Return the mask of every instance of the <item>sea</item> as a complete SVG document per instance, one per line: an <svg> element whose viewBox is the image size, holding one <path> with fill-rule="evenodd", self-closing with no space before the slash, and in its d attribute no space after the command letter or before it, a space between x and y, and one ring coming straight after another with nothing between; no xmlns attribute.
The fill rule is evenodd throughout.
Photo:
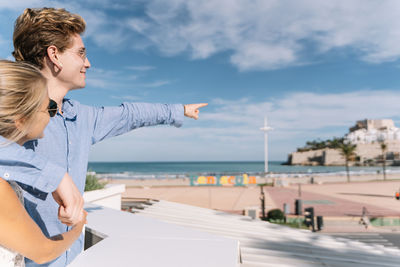
<svg viewBox="0 0 400 267"><path fill-rule="evenodd" d="M220 162L89 162L88 167L88 172L93 172L102 177L118 179L150 179L181 178L202 175L236 175L245 173L250 175L264 175L264 161L222 161ZM344 166L297 166L283 165L283 161L270 161L268 165L268 176L272 176L279 177L279 176L298 177L314 175L344 175L346 171ZM364 166L360 167L350 167L351 174L361 174L382 173L382 167L378 166L368 167ZM400 173L400 167L390 166L386 168L386 173Z"/></svg>

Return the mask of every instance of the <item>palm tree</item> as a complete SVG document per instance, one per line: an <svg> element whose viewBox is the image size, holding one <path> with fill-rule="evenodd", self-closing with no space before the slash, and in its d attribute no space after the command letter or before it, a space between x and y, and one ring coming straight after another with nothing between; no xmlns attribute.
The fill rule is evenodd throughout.
<svg viewBox="0 0 400 267"><path fill-rule="evenodd" d="M350 182L349 165L349 161L353 159L355 157L356 153L355 154L356 145L354 145L350 143L344 143L339 146L340 152L341 155L344 156L346 164L347 182Z"/></svg>
<svg viewBox="0 0 400 267"><path fill-rule="evenodd" d="M337 138L335 137L332 141L331 145L332 146L330 147L335 149L340 148L341 144L343 144L344 140L343 138Z"/></svg>
<svg viewBox="0 0 400 267"><path fill-rule="evenodd" d="M383 176L384 180L386 180L386 156L387 144L385 144L382 140L381 145L382 154L382 158Z"/></svg>

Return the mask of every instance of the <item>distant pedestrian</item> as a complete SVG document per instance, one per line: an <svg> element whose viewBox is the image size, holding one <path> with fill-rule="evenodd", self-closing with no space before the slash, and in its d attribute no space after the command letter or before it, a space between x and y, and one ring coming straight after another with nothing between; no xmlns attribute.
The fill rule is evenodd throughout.
<svg viewBox="0 0 400 267"><path fill-rule="evenodd" d="M362 215L360 219L359 224L361 224L365 226L365 230L366 228L367 230L370 225L370 222L367 209L365 208L367 207L363 207L362 211Z"/></svg>

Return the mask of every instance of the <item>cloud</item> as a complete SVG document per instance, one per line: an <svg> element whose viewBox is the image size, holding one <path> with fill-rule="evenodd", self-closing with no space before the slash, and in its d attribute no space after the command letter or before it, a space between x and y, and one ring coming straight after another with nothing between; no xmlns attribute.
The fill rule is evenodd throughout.
<svg viewBox="0 0 400 267"><path fill-rule="evenodd" d="M157 81L149 83L138 84L138 86L142 87L151 88L160 87L171 83L171 81L165 80L159 80L161 81Z"/></svg>
<svg viewBox="0 0 400 267"><path fill-rule="evenodd" d="M99 68L90 68L87 73L87 79L86 79L88 86L91 86L99 88L112 88L124 86L121 83L121 81L125 80L124 72L112 70L107 70Z"/></svg>
<svg viewBox="0 0 400 267"><path fill-rule="evenodd" d="M98 68L90 68L87 73L87 78L86 80L89 86L101 88L126 88L132 87L132 81L136 81L139 76L128 73L122 69L116 70L109 70Z"/></svg>
<svg viewBox="0 0 400 267"><path fill-rule="evenodd" d="M143 65L145 66L127 66L126 68L130 70L137 71L149 71L155 69L155 67L153 66L147 66Z"/></svg>
<svg viewBox="0 0 400 267"><path fill-rule="evenodd" d="M395 0L355 0L351 1L341 0L334 1L300 0L296 1L284 0L256 0L252 1L228 0L214 0L206 1L184 0L163 1L159 0L139 1L132 2L103 0L99 1L90 0L83 4L79 1L19 0L13 2L1 1L0 9L21 12L26 6L51 6L64 7L83 16L87 23L86 36L102 47L112 52L117 52L127 49L141 50L155 48L167 57L186 53L192 59L204 59L220 53L226 53L229 57L229 61L241 71L270 70L312 63L319 55L338 50L367 62L376 64L398 60L400 56L400 21L398 17L400 10L400 2Z"/></svg>
<svg viewBox="0 0 400 267"><path fill-rule="evenodd" d="M239 68L239 69L244 70L256 69L259 67L265 69L276 69L290 65L294 65L297 59L295 53L294 49L292 49L285 47L269 46L265 44L261 43L247 43L242 45L240 49L231 57L231 62Z"/></svg>
<svg viewBox="0 0 400 267"><path fill-rule="evenodd" d="M49 5L51 1L47 0L16 0L12 1L0 1L0 9L17 10L22 10L28 7L37 7Z"/></svg>
<svg viewBox="0 0 400 267"><path fill-rule="evenodd" d="M128 89L149 88L155 88L170 84L173 81L165 80L157 80L153 82L147 82L141 77L137 75L133 75L128 71L125 70L132 68L128 66L129 67L122 67L117 70L107 70L99 68L90 68L87 74L87 85L93 87L106 89L113 90L120 89L124 90ZM146 68L150 69L150 66L143 66L141 71L145 71L145 67ZM129 100L137 100L133 99L123 98ZM119 99L124 99L120 97ZM143 94L143 92L140 93Z"/></svg>
<svg viewBox="0 0 400 267"><path fill-rule="evenodd" d="M199 121L186 119L182 128L157 127L143 128L103 144L98 144L94 150L92 160L122 159L127 160L165 160L164 155L168 155L168 160L263 160L263 133L259 130L263 126L264 116L268 116L269 125L274 128L269 134L270 158L274 160L284 160L289 153L295 151L297 147L304 145L306 141L344 136L357 120L390 118L396 121L400 119L399 110L400 92L395 90L363 90L349 93L323 94L304 92L288 94L279 98L262 101L257 101L247 98L233 100L214 99L210 104L214 111L201 111ZM127 152L124 147L135 147Z"/></svg>
<svg viewBox="0 0 400 267"><path fill-rule="evenodd" d="M113 95L115 96L111 96L111 98L120 100L131 101L136 101L140 100L140 97L128 95L118 96Z"/></svg>
<svg viewBox="0 0 400 267"><path fill-rule="evenodd" d="M230 55L229 61L241 71L268 70L302 65L313 61L316 56L338 49L367 62L376 63L395 61L400 58L400 22L397 17L400 12L400 2L395 0L374 1L376 0L331 1L303 0L294 1L256 0L252 1L228 0L215 0L205 1L185 0L163 1L159 0L137 1L130 3L122 1L89 1L84 5L78 1L60 1L31 0L27 1L0 2L0 9L20 10L28 6L62 6L83 16L87 22L86 36L102 47L114 52L124 49L134 49L141 50L155 47L164 55L173 56L183 53L189 55L193 59L204 59L223 52ZM144 15L133 10L144 10ZM131 9L133 12L121 12Z"/></svg>
<svg viewBox="0 0 400 267"><path fill-rule="evenodd" d="M221 52L231 53L230 61L241 71L258 70L267 70L307 64L316 55L338 49L348 49L349 53L354 53L362 60L373 63L379 63L397 60L400 55L400 37L398 16L400 9L400 2L392 0L383 1L365 0L344 1L346 0L330 1L300 0L295 2L286 0L277 1L271 0L240 1L224 0L205 1L183 0L168 1L152 0L146 4L146 17L135 17L127 20L127 26L135 37L142 37L143 47L154 46L166 55L172 56L182 53L189 53L193 59L204 59Z"/></svg>
<svg viewBox="0 0 400 267"><path fill-rule="evenodd" d="M295 93L289 94L283 97L264 102L253 103L248 99L224 102L217 99L210 106L214 104L218 105L215 112L205 114L201 119L222 123L228 121L235 124L241 124L251 128L256 128L262 126L262 119L265 115L268 116L268 121L279 131L299 130L301 131L320 130L324 128L335 127L349 127L353 125L355 121L367 118L372 119L399 117L399 111L398 104L400 100L400 92L389 90L364 90L337 94L333 93L321 94L305 92Z"/></svg>

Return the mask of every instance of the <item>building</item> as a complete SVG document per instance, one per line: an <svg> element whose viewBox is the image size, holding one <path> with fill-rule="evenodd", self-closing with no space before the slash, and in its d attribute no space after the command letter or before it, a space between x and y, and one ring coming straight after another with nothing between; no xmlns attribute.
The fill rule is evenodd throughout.
<svg viewBox="0 0 400 267"><path fill-rule="evenodd" d="M391 119L373 120L369 120L365 119L367 120L357 121L355 126L351 127L349 133L344 137L348 140L353 144L370 144L375 142L390 141L394 141L400 143L400 128L395 127L394 123Z"/></svg>
<svg viewBox="0 0 400 267"><path fill-rule="evenodd" d="M349 133L344 136L345 140L346 141L357 146L356 151L356 160L352 164L363 165L373 165L382 162L383 158L382 146L383 142L386 146L384 153L385 157L388 162L388 165L396 165L400 164L400 128L395 127L393 120L389 119L373 120L364 119L366 120L357 121L355 125L349 129ZM294 152L288 155L288 164L293 165L321 165L328 166L345 164L345 160L338 149L325 148L323 149L312 150L301 152Z"/></svg>

